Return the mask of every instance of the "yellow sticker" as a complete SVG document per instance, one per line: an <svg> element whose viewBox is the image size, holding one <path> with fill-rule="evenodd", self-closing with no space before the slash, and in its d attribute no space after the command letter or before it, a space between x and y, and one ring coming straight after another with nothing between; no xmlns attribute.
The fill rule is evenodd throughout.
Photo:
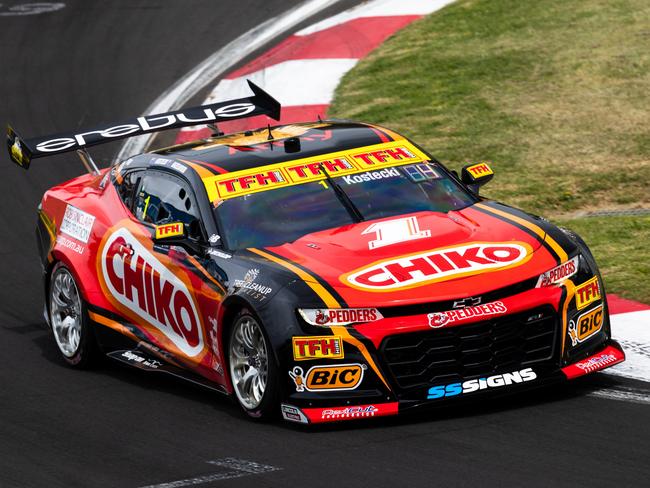
<svg viewBox="0 0 650 488"><path fill-rule="evenodd" d="M575 294L576 298L576 306L578 310L582 309L594 302L601 299L601 294L598 279L596 276L584 283L577 286Z"/></svg>
<svg viewBox="0 0 650 488"><path fill-rule="evenodd" d="M486 176L494 174L490 166L486 163L480 163L467 167L466 169L474 179L477 179Z"/></svg>
<svg viewBox="0 0 650 488"><path fill-rule="evenodd" d="M184 235L184 224L180 222L171 223L157 226L156 225L155 232L156 230L155 237L157 239L161 239L175 237Z"/></svg>
<svg viewBox="0 0 650 488"><path fill-rule="evenodd" d="M326 177L321 171L321 166L332 178L392 166L404 165L428 160L427 156L406 140L400 140L391 142L290 161L218 175L203 179L210 201L223 200L253 193L325 179Z"/></svg>
<svg viewBox="0 0 650 488"><path fill-rule="evenodd" d="M292 338L293 352L293 356L295 361L314 359L340 359L344 357L342 338L339 336L295 336Z"/></svg>

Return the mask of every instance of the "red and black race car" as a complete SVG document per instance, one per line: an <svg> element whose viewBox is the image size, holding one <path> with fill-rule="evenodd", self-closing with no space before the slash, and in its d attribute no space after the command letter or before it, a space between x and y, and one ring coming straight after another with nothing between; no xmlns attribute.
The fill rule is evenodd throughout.
<svg viewBox="0 0 650 488"><path fill-rule="evenodd" d="M385 127L342 121L322 121L278 126L210 138L139 155L98 172L85 147L123 137L183 126L218 122L263 114L279 119L280 104L253 84L253 97L133 119L95 129L24 140L8 128L8 145L12 160L26 169L33 158L77 149L90 172L46 191L38 210L37 234L44 276L45 314L62 357L72 366L85 367L100 353L145 370L168 372L235 397L250 417L268 417L278 412L289 421L313 423L397 414L408 409L509 392L584 375L624 361L624 352L611 337L606 297L594 258L580 237L545 220L478 195L479 187L491 179L494 171L485 163L466 165L459 177L413 142Z"/></svg>

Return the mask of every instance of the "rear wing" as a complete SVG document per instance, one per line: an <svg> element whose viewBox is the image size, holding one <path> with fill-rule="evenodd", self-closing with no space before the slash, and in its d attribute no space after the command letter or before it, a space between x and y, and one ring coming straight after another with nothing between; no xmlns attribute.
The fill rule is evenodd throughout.
<svg viewBox="0 0 650 488"><path fill-rule="evenodd" d="M144 134L196 125L210 124L260 115L266 115L279 121L281 108L280 103L259 87L248 80L248 84L253 92L253 96L165 113L137 117L117 123L107 124L90 129L53 134L48 136L23 139L8 125L7 130L7 144L10 157L13 162L27 170L32 159L73 151L83 151L87 147Z"/></svg>

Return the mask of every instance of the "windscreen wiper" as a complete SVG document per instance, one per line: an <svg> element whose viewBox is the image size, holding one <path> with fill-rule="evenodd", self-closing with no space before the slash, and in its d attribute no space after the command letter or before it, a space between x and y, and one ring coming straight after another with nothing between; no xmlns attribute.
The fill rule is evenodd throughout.
<svg viewBox="0 0 650 488"><path fill-rule="evenodd" d="M335 194L341 203L346 209L354 222L360 222L365 220L361 213L346 193L331 177L321 162L319 166L320 171L325 177L332 188Z"/></svg>

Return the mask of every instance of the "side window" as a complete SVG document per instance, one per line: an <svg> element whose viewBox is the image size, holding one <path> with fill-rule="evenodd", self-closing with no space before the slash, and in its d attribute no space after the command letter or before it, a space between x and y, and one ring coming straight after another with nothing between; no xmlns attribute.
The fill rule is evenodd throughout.
<svg viewBox="0 0 650 488"><path fill-rule="evenodd" d="M125 205L129 210L133 212L134 206L134 201L135 193L142 175L142 171L131 171L124 176L120 184L116 184L117 191Z"/></svg>
<svg viewBox="0 0 650 488"><path fill-rule="evenodd" d="M158 225L173 222L182 222L187 226L189 236L198 239L202 236L198 209L193 195L180 180L170 175L152 172L145 172L142 176L134 198L133 212L137 219L143 222Z"/></svg>

